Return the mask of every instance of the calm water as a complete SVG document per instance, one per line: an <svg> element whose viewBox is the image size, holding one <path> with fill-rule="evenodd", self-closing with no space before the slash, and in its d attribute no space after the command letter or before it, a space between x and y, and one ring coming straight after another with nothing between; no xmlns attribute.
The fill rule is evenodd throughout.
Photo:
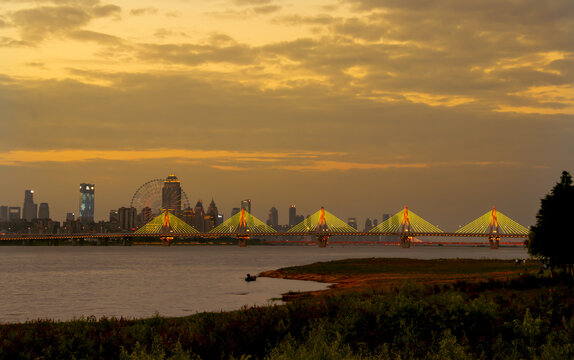
<svg viewBox="0 0 574 360"><path fill-rule="evenodd" d="M247 273L253 274L282 267L346 258L383 257L406 257L423 259L444 258L490 258L503 259L528 258L526 250L521 248L502 248L497 250L469 247L415 247L408 249L392 246L337 246L321 249L314 246L255 246L244 248L231 246L117 247L17 247L1 246L0 251L0 322L18 322L42 318L66 320L83 316L149 317L157 313L166 316L182 316L200 312L238 309L245 305L266 305L286 291L305 291L323 289L327 285L314 282L261 278L249 283L243 280Z"/></svg>

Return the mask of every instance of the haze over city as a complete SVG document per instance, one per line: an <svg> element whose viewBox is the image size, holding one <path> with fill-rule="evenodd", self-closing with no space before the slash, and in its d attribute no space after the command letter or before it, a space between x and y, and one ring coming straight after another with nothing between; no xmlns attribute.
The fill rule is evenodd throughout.
<svg viewBox="0 0 574 360"><path fill-rule="evenodd" d="M3 0L0 9L0 205L22 206L25 189L35 189L35 202L48 202L53 219L62 220L67 212L78 212L79 183L96 184L95 220L106 219L110 210L129 205L133 193L146 181L176 174L193 205L200 198L206 205L213 198L225 216L244 199L253 199L253 214L264 220L270 207L278 208L280 224L286 223L289 204L296 204L299 214L312 214L322 206L341 218L356 217L361 227L367 217L380 219L381 213L397 213L404 205L443 229L454 229L495 207L525 226L533 225L540 199L557 180L562 169L572 172L574 160L574 42L574 3L570 1L401 1L342 0L337 2L252 0L193 1Z"/></svg>

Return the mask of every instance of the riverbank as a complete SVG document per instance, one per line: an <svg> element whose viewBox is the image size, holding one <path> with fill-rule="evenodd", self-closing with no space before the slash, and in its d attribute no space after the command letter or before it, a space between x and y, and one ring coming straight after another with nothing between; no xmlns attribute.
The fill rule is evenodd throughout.
<svg viewBox="0 0 574 360"><path fill-rule="evenodd" d="M289 267L263 272L259 276L265 277L322 282L331 284L328 290L315 291L302 293L290 293L283 296L284 301L290 301L300 297L317 296L348 291L370 291L381 292L400 287L407 281L420 285L432 285L453 283L461 281L475 282L489 279L498 280L510 280L524 275L537 274L541 267L541 263L536 260L527 260L518 264L515 260L450 259L443 259L423 260L403 258L369 258L365 259L349 259L314 263L309 265Z"/></svg>

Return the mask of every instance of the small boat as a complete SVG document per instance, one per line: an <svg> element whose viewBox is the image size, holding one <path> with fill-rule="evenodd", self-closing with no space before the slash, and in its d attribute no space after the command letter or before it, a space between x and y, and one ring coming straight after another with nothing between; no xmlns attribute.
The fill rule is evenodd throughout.
<svg viewBox="0 0 574 360"><path fill-rule="evenodd" d="M247 274L246 278L245 276L245 281L247 282L256 281L256 276L253 276L249 274Z"/></svg>

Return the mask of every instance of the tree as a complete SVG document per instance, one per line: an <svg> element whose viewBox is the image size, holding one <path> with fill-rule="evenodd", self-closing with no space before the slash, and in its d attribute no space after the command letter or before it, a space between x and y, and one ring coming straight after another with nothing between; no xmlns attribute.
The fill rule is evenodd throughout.
<svg viewBox="0 0 574 360"><path fill-rule="evenodd" d="M572 177L567 171L563 171L560 180L541 201L541 206L536 217L536 225L532 227L529 235L528 250L531 255L539 257L541 260L550 265L551 269L557 268L564 268L569 270L572 275L573 271L574 257L574 240L570 229L568 228L573 225L574 215L574 187L572 181Z"/></svg>

